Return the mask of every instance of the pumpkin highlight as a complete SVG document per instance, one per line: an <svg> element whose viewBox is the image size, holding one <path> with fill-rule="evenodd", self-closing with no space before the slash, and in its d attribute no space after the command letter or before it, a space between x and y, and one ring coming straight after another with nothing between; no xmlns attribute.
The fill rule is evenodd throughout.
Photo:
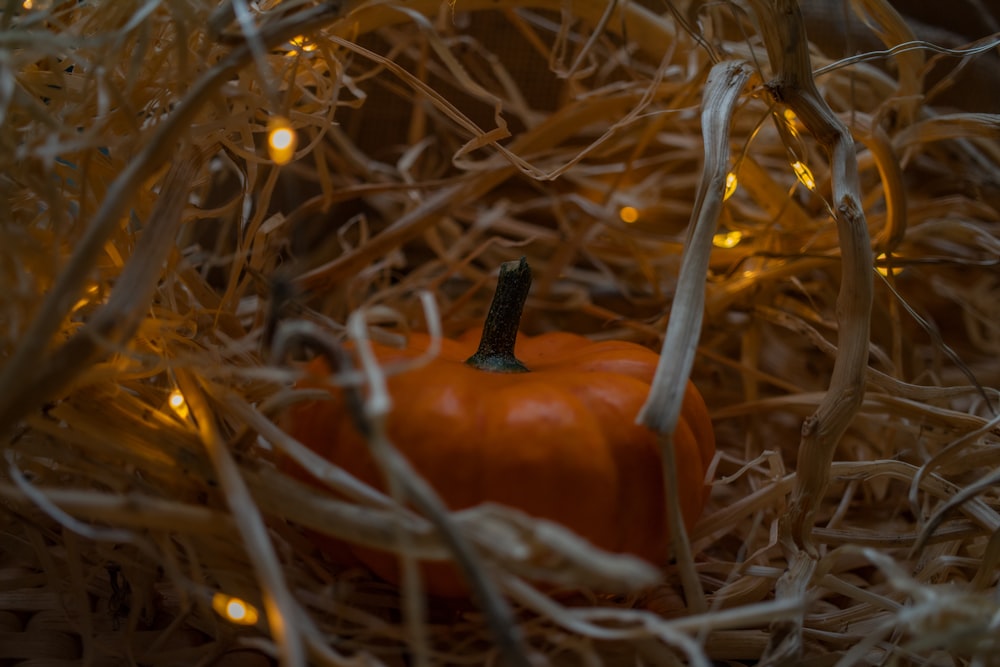
<svg viewBox="0 0 1000 667"><path fill-rule="evenodd" d="M388 377L388 388L395 405L386 422L389 438L454 511L490 500L514 507L532 515L559 522L604 550L635 555L655 564L665 563L669 545L659 447L656 434L634 421L646 398L659 355L637 344L617 341L594 342L569 332L517 337L516 350L504 349L506 370L482 370L479 364L499 337L489 333L497 325L492 308L482 341L476 331L442 342L440 355L424 367ZM331 387L331 400L305 403L292 408L286 421L291 436L370 485L384 489L385 484L362 435L355 429L342 391ZM674 435L681 507L686 526L690 528L701 514L707 494L704 478L715 451L714 435L705 404L694 385L688 382L681 420ZM467 589L450 564L424 567L427 591L439 597L465 596ZM372 344L379 363L390 364L420 356L431 345L428 336L414 333L404 349ZM380 577L398 583L395 556L365 548L351 548L355 555ZM301 386L324 387L329 368L322 357L309 363L310 376ZM515 287L525 295L505 295L501 284L493 305L501 298L525 298L528 285ZM517 305L513 325L515 334L521 305ZM502 317L510 325L510 307ZM509 366L513 358L522 368Z"/></svg>

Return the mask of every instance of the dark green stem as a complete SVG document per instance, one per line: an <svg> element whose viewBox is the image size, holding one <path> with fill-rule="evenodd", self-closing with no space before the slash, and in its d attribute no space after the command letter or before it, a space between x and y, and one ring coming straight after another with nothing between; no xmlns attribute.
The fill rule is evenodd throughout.
<svg viewBox="0 0 1000 667"><path fill-rule="evenodd" d="M526 259L522 257L519 261L506 262L501 265L497 287L484 326L478 351L465 362L480 370L492 372L528 372L528 369L514 356L514 349L521 316L531 283L531 271Z"/></svg>

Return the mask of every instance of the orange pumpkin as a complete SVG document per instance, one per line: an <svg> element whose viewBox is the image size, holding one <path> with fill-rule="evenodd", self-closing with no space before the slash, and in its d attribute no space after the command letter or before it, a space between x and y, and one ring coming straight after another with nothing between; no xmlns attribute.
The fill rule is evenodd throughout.
<svg viewBox="0 0 1000 667"><path fill-rule="evenodd" d="M489 501L506 504L534 515L559 522L605 550L634 554L656 564L666 561L669 546L659 447L655 433L634 421L648 393L659 355L630 342L596 342L565 332L517 338L516 358L511 354L530 275L524 261L505 264L481 342L477 331L443 342L440 355L425 366L387 378L394 405L387 424L390 439L454 510ZM301 404L291 410L287 424L291 436L374 487L385 488L362 435L355 430L341 391L331 388L331 400ZM708 492L703 480L715 450L714 434L703 399L689 382L680 423L674 435L680 500L685 524L690 528L701 513ZM445 597L466 595L466 589L451 566L433 565L424 569L428 592ZM429 346L429 337L414 333L404 349L373 344L376 356L383 365L420 356ZM396 558L383 553L356 547L354 554L382 578L397 583ZM302 385L321 386L330 369L320 357L308 365L313 376ZM520 270L522 285L511 288L511 272Z"/></svg>

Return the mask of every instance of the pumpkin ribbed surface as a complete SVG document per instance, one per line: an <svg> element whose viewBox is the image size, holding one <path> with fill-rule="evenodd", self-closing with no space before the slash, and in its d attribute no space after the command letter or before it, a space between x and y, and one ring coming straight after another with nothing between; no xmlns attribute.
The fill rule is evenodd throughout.
<svg viewBox="0 0 1000 667"><path fill-rule="evenodd" d="M440 356L424 366L388 377L393 406L387 425L392 442L434 487L452 510L491 500L561 523L605 550L636 555L656 564L666 560L669 543L664 504L659 446L655 434L634 420L648 392L659 355L630 342L597 342L565 332L518 338L516 353L530 373L485 372L464 363L475 350L479 332L472 331L456 340L443 340ZM287 423L291 436L374 487L383 488L383 480L362 436L355 429L340 390L331 387L331 400L301 404L292 409ZM705 405L694 385L689 383L675 441L680 502L686 526L690 527L700 515L708 492L703 480L715 449L714 436ZM465 589L450 567L426 567L428 592L442 596L464 595ZM419 356L430 345L426 335L414 333L405 349L373 344L376 357L385 365ZM381 577L396 582L395 558L358 547L353 553ZM329 368L321 357L310 364L312 375L302 386L323 386Z"/></svg>

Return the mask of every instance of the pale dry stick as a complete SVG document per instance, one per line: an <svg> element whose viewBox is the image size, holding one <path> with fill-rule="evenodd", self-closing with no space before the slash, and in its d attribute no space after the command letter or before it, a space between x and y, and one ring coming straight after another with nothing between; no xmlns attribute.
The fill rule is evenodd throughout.
<svg viewBox="0 0 1000 667"><path fill-rule="evenodd" d="M918 489L920 480L927 474L951 460L962 451L971 447L982 438L1000 427L1000 415L995 417L959 437L936 452L922 465L911 483L908 495L911 510L915 516L920 517L918 497Z"/></svg>
<svg viewBox="0 0 1000 667"><path fill-rule="evenodd" d="M972 483L967 485L946 501L930 518L925 525L912 549L912 553L918 553L933 535L937 528L943 521L948 512L967 503L977 495L995 486L1000 480L1000 470L995 470ZM994 525L993 531L1000 529L1000 525Z"/></svg>
<svg viewBox="0 0 1000 667"><path fill-rule="evenodd" d="M574 616L592 622L602 620L625 622L633 621L654 627L662 625L670 627L674 631L684 633L710 632L764 625L799 612L804 605L804 601L788 600L768 600L720 610L714 610L705 614L685 616L667 620L654 613L637 609L618 609L603 607L573 609Z"/></svg>
<svg viewBox="0 0 1000 667"><path fill-rule="evenodd" d="M176 378L195 419L200 436L218 475L220 486L255 570L263 596L268 623L279 650L283 667L304 667L306 663L304 647L298 624L304 614L298 607L286 584L280 562L268 534L268 530L235 461L227 450L225 442L218 430L216 418L198 381L186 369L176 369Z"/></svg>
<svg viewBox="0 0 1000 667"><path fill-rule="evenodd" d="M576 608L566 607L517 578L507 575L504 579L505 586L512 596L527 607L574 633L603 641L620 641L635 642L650 638L678 647L685 651L692 664L705 664L706 652L712 650L691 639L689 635L765 625L800 613L805 603L801 600L790 600L759 602L723 610L714 610L708 613L683 616L669 620L647 610L606 607L594 607Z"/></svg>
<svg viewBox="0 0 1000 667"><path fill-rule="evenodd" d="M108 189L103 201L55 282L14 352L0 371L0 433L6 432L20 416L58 387L45 385L48 381L33 370L72 306L78 300L87 276L142 183L171 156L175 140L220 86L243 67L250 56L249 47L237 48L203 76L143 144L136 156L117 177ZM328 7L319 6L267 27L260 37L269 46L278 45L307 29L331 22L337 18ZM72 374L58 378L64 384L72 380Z"/></svg>
<svg viewBox="0 0 1000 667"><path fill-rule="evenodd" d="M831 175L833 190L832 202L841 248L843 275L837 307L841 343L826 396L816 412L804 423L798 457L800 469L786 525L786 536L812 555L809 533L812 522L829 480L829 468L836 445L859 407L863 397L868 355L873 284L871 247L861 201L856 157L851 133L823 100L812 78L807 38L800 10L795 0L750 0L764 39L775 78L766 85L776 101L791 108L818 142L830 153Z"/></svg>
<svg viewBox="0 0 1000 667"><path fill-rule="evenodd" d="M975 575L970 584L971 588L981 590L986 588L995 584L998 573L1000 573L1000 531L994 531L990 536Z"/></svg>
<svg viewBox="0 0 1000 667"><path fill-rule="evenodd" d="M348 318L347 329L356 346L362 370L368 385L368 396L362 398L358 386L347 387L347 399L355 429L365 438L372 458L380 468L390 496L395 502L403 506L407 499L407 481L404 477L411 472L394 464L399 457L385 433L385 419L392 407L392 399L388 392L385 376L378 363L367 337L367 324L364 311L356 311ZM393 535L400 563L404 620L410 645L409 652L416 667L430 667L430 648L427 636L427 614L422 577L410 535L404 531L398 531ZM340 371L350 363L348 359L341 358Z"/></svg>
<svg viewBox="0 0 1000 667"><path fill-rule="evenodd" d="M367 336L367 329L363 311L357 311L349 317L348 329L356 345L360 363L369 387L369 394L363 403L363 415L358 415L355 423L368 442L372 456L383 470L393 499L409 501L431 521L452 553L478 603L482 608L502 659L507 667L529 667L532 663L528 656L513 612L485 571L482 562L450 516L448 509L435 491L398 451L388 438L386 431L386 418L391 409L391 399L382 373ZM414 620L423 619L422 590L418 583L420 576L415 557L404 549L400 554L403 566L408 609ZM415 635L419 642L425 641L421 627ZM407 536L400 534L404 544Z"/></svg>
<svg viewBox="0 0 1000 667"><path fill-rule="evenodd" d="M949 503L957 496L962 495L962 502L957 505L966 516L984 531L991 533L1000 529L1000 514L982 499L972 497L975 493L967 497L963 488L933 473L920 478L920 489L926 493ZM831 467L831 474L837 477L870 479L879 476L884 476L906 482L912 480L919 468L903 461L892 460L850 462L846 461L834 462Z"/></svg>
<svg viewBox="0 0 1000 667"><path fill-rule="evenodd" d="M661 574L658 568L635 556L602 551L560 524L526 514L510 507L487 502L455 513L456 523L462 526L469 538L490 553L490 559L504 564L504 570L534 580L540 580L566 587L580 587L611 593L627 593L646 589L660 581Z"/></svg>
<svg viewBox="0 0 1000 667"><path fill-rule="evenodd" d="M637 421L659 434L663 457L663 472L666 497L659 502L666 502L672 542L688 603L695 612L703 612L707 608L703 592L694 569L693 560L677 497L677 473L674 455L673 433L678 424L687 379L692 369L704 313L706 280L713 239L722 207L729 168L729 128L736 104L753 71L745 62L724 62L713 67L705 84L701 118L705 152L705 161L688 229L675 298L660 357L649 394L637 417Z"/></svg>
<svg viewBox="0 0 1000 667"><path fill-rule="evenodd" d="M105 492L45 487L38 487L34 490L46 499L48 503L75 518L83 517L91 521L149 531L175 531L182 526L186 533L217 535L235 530L230 516L203 507L136 494L114 495ZM0 497L12 504L31 504L35 495L31 492L26 492L20 485L0 484Z"/></svg>
<svg viewBox="0 0 1000 667"><path fill-rule="evenodd" d="M647 612L637 612L642 615L636 619L635 610L613 609L607 610L611 616L627 616L633 623L632 627L606 627L580 617L579 610L568 608L514 576L505 573L501 578L507 593L526 607L568 630L583 636L606 641L635 641L648 638L656 638L666 644L676 646L686 653L691 665L699 667L711 667L703 648L686 633L677 631L669 623L657 615Z"/></svg>
<svg viewBox="0 0 1000 667"><path fill-rule="evenodd" d="M765 508L776 506L791 490L795 482L795 474L788 474L779 479L773 481L739 500L739 501L711 514L699 522L692 536L701 537L725 530Z"/></svg>
<svg viewBox="0 0 1000 667"><path fill-rule="evenodd" d="M874 549L849 546L839 548L842 552L859 554L882 572L890 586L908 596L911 600L895 614L880 623L876 629L841 657L835 667L847 667L862 663L864 654L884 636L894 629L904 629L915 635L910 644L913 651L921 652L944 644L945 649L963 648L974 654L984 652L994 653L996 641L997 608L995 596L950 585L926 585L914 579L890 557ZM987 640L982 648L977 647L976 639ZM953 645L947 646L950 638Z"/></svg>
<svg viewBox="0 0 1000 667"><path fill-rule="evenodd" d="M265 508L267 513L289 520L298 527L360 546L398 554L403 551L398 535L405 532L408 550L422 560L437 561L447 560L448 552L437 536L430 522L400 506L381 508L367 507L333 497L311 486L305 486L281 470L265 467L255 471L245 471L244 476L259 506Z"/></svg>
<svg viewBox="0 0 1000 667"><path fill-rule="evenodd" d="M92 526L81 521L54 503L50 497L32 484L16 465L17 454L11 449L6 449L5 454L8 463L7 474L19 491L48 516L64 528L92 541L106 541L115 543L126 544L132 543L137 535L130 530L121 528Z"/></svg>

